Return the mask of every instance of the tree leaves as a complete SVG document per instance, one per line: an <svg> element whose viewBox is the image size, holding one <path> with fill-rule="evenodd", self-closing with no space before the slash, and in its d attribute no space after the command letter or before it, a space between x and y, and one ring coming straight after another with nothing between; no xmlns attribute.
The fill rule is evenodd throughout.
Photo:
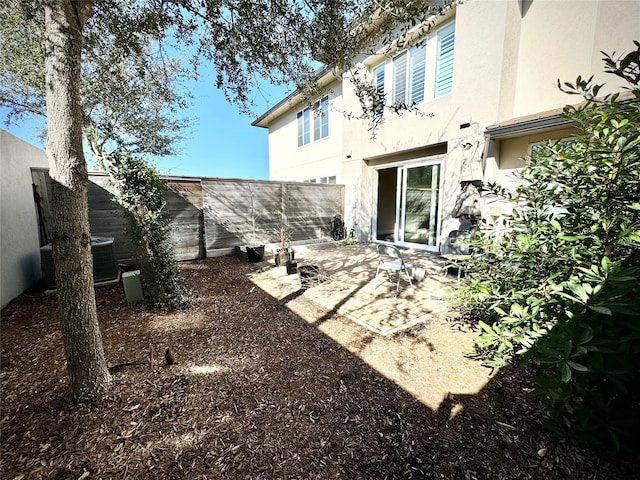
<svg viewBox="0 0 640 480"><path fill-rule="evenodd" d="M157 155L171 154L188 123L179 112L191 97L182 87L185 78L197 78L205 63L214 70L214 83L243 113L251 113L254 97L262 81L299 88L310 102L321 88L314 80L319 67L330 66L338 74L352 70L359 56L370 54L371 43L393 44L410 29L420 24L424 34L433 26L433 16L447 11L453 0L404 2L392 0L381 5L359 0L306 1L286 0L233 0L135 1L103 0L93 3L92 15L83 29L83 100L86 125L92 129L87 138L106 137L93 143L97 151L108 142L112 153L118 149L114 144ZM8 0L0 9L0 50L5 60L0 68L0 103L9 108L9 118L28 114L44 114L43 33L43 0ZM354 80L354 88L364 102L362 115L370 120L372 131L382 121L382 117L368 114L377 99L368 79ZM415 110L413 104L399 110Z"/></svg>
<svg viewBox="0 0 640 480"><path fill-rule="evenodd" d="M553 142L535 148L520 175L521 184L511 199L518 203L508 221L511 227L500 237L480 236L476 247L485 253L470 259L467 268L471 278L461 291L463 309L483 321L475 353L493 368L504 366L518 355L538 366L538 392L550 400L551 416L556 426L571 438L606 443L617 449L640 428L640 421L628 422L640 392L640 336L638 332L640 285L640 148L640 104L636 101L621 101L619 93L598 98L599 86L592 84L593 77L578 77L575 82L558 83L566 93L583 95L585 101L582 105L564 108L564 115L582 133L573 139ZM623 57L618 64L608 56L607 70L621 78L635 80L640 67L640 43L635 42L638 51ZM629 85L630 92L638 99L638 82ZM490 186L490 192L500 192L499 186Z"/></svg>

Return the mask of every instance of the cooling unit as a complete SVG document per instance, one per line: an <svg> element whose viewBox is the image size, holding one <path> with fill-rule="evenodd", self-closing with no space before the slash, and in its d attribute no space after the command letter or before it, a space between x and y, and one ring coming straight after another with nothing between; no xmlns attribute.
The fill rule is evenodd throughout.
<svg viewBox="0 0 640 480"><path fill-rule="evenodd" d="M91 247L93 259L93 271L94 283L104 282L118 278L118 266L115 258L113 242L114 244L114 237L91 237ZM56 287L55 278L55 272L53 258L52 247L50 243L40 248L42 269L47 289L52 289Z"/></svg>

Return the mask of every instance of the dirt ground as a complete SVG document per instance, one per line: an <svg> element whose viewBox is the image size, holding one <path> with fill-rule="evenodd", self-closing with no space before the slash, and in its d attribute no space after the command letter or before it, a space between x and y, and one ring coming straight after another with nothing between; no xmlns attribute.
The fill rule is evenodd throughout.
<svg viewBox="0 0 640 480"><path fill-rule="evenodd" d="M476 333L458 323L450 312L436 315L431 321L384 338L297 295L295 313L288 305L292 298L274 299L250 280L265 267L228 257L182 263L182 270L199 298L190 308L179 312L150 311L127 304L121 285L99 287L96 294L106 354L116 385L98 402L74 405L65 400L67 379L55 297L33 289L9 304L1 313L1 380L2 390L0 479L334 479L640 479L640 466L567 445L539 428L544 416L531 392L532 385L526 372L504 371L495 376L459 354ZM442 378L450 378L459 389L443 394ZM178 363L166 366L163 353L170 346ZM148 364L150 348L153 353L153 365Z"/></svg>

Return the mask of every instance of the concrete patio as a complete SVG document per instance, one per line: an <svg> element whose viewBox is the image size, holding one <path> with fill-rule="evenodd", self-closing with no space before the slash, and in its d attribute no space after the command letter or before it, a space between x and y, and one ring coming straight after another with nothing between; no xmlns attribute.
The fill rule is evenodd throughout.
<svg viewBox="0 0 640 480"><path fill-rule="evenodd" d="M320 270L319 280L315 286L305 290L300 289L301 284L298 274L288 275L285 267L267 267L252 277L255 284L276 298L281 299L303 296L320 305L319 316L338 313L380 335L389 335L429 321L447 310L450 304L449 300L457 285L456 275L443 276L443 271L446 261L437 254L412 249L402 250L404 259L422 279L411 284L401 281L399 295L395 296L395 284L388 281L383 271L376 280L376 269L378 261L377 244L364 244L348 246L339 246L333 242L319 245L295 247L295 256L299 267L303 265L318 265Z"/></svg>
<svg viewBox="0 0 640 480"><path fill-rule="evenodd" d="M475 360L465 357L464 352L472 347L476 334L470 329L461 327L450 313L448 298L454 293L458 284L456 275L443 276L444 259L437 255L415 250L405 250L402 257L415 268L424 269L424 279L412 286L407 283L401 283L399 295L395 298L395 284L385 282L386 275L375 278L378 257L376 244L366 244L343 246L330 242L310 246L295 246L295 255L298 265L316 265L320 267L320 282L312 287L303 291L298 274L287 275L285 266L274 267L272 260L250 277L256 286L279 300L282 306L292 311L301 319L356 356L434 411L440 411L444 402L453 395L474 395L484 387L489 378L489 371ZM450 414L451 419L456 415L460 405L454 402Z"/></svg>

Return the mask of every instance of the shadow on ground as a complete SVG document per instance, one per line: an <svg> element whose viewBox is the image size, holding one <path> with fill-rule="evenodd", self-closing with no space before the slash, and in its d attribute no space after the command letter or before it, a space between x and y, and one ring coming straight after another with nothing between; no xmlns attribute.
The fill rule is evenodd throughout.
<svg viewBox="0 0 640 480"><path fill-rule="evenodd" d="M503 371L477 393L452 392L440 401L435 410L365 361L373 348L381 349L380 357L410 378L414 373L418 350L444 356L447 347L429 335L430 325L412 329L386 339L403 345L406 349L384 353L381 337L336 314L314 325L253 284L248 276L258 273L255 266L229 257L183 263L183 273L200 298L191 308L177 312L149 311L127 304L120 286L97 290L98 307L109 365L147 359L152 351L153 365L134 365L117 374L115 387L95 404L69 405L64 399L66 376L54 295L46 296L36 291L21 296L2 311L2 460L0 471L1 478L98 478L175 479L179 478L280 479L342 478L357 479L531 479L633 478L634 465L610 462L558 442L538 430L539 408L526 392L530 386L526 374ZM331 326L338 336L341 323L352 342L344 345L322 330ZM171 366L163 365L162 352L170 346L179 362ZM427 391L432 387L427 377L415 388ZM434 368L447 368L446 362L440 364L432 357ZM303 298L292 293L288 304ZM454 336L459 330L444 324Z"/></svg>

